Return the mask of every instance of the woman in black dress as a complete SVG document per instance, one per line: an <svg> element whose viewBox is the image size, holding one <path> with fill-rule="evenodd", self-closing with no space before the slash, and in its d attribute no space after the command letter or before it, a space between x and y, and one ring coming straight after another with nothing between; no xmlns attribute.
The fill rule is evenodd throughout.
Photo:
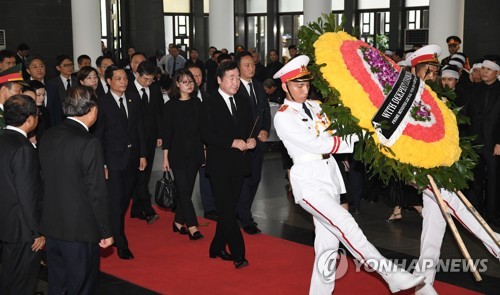
<svg viewBox="0 0 500 295"><path fill-rule="evenodd" d="M200 133L202 110L202 103L197 97L198 90L193 76L189 70L185 69L180 69L175 72L172 79L172 83L168 93L170 100L164 105L163 116L164 137L163 142L164 158L162 167L163 171L172 170L175 182L179 192L175 217L173 225L173 231L188 235L191 240L196 240L204 237L197 229L198 223L195 210L191 199L197 174L204 157L203 145ZM186 225L187 229L183 226Z"/></svg>
<svg viewBox="0 0 500 295"><path fill-rule="evenodd" d="M51 119L49 111L44 105L46 93L45 85L41 82L37 80L31 80L27 82L29 86L24 90L31 90L35 95L34 99L36 103L38 110L38 117L39 117L37 126L33 132L34 137L33 139L35 144L39 142L44 132L51 127Z"/></svg>

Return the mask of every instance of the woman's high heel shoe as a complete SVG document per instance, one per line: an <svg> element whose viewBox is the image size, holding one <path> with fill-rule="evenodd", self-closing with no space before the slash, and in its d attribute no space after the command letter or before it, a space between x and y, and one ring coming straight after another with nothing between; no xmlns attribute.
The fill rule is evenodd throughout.
<svg viewBox="0 0 500 295"><path fill-rule="evenodd" d="M402 217L401 213L396 213L398 214L392 213L390 217L384 221L391 223L398 222L402 221L403 218ZM401 217L398 218L397 216L401 216ZM392 218L393 217L395 218Z"/></svg>
<svg viewBox="0 0 500 295"><path fill-rule="evenodd" d="M187 230L190 241L191 240L196 240L200 239L204 237L199 231L197 231L192 234L188 231Z"/></svg>
<svg viewBox="0 0 500 295"><path fill-rule="evenodd" d="M174 233L178 232L183 235L184 235L188 234L188 230L183 226L180 227L182 228L178 228L175 223L174 221L172 225L173 227L173 231Z"/></svg>

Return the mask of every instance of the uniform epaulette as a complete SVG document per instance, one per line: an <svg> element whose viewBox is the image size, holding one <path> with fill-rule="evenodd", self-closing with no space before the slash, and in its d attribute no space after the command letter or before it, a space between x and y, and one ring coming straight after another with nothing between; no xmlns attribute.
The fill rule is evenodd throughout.
<svg viewBox="0 0 500 295"><path fill-rule="evenodd" d="M277 110L280 112L284 112L288 107L288 105L284 104Z"/></svg>

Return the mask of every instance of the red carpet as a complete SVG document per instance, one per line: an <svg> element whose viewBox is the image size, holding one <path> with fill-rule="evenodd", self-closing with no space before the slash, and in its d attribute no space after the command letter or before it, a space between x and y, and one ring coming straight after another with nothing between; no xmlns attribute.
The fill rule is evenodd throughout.
<svg viewBox="0 0 500 295"><path fill-rule="evenodd" d="M172 233L173 212L159 212L161 219L152 225L147 225L144 221L126 218L126 230L129 240L129 245L135 256L134 260L127 261L119 259L112 249L102 250L101 271L157 292L170 295L201 294L308 294L314 252L312 247L307 246L261 234L253 236L244 234L247 256L251 266L236 271L232 262L208 258L208 249L215 230L215 222L200 219L200 230L206 238L196 241L190 241L188 237ZM385 283L377 274L364 272L356 273L353 261L349 259L348 273L336 282L335 294L391 294ZM440 294L479 294L446 283L436 282L435 287ZM399 294L411 294L414 292L402 292Z"/></svg>

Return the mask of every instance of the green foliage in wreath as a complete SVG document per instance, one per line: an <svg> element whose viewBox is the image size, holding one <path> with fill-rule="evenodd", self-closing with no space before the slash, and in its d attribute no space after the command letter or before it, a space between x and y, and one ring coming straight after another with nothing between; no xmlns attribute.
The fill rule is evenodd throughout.
<svg viewBox="0 0 500 295"><path fill-rule="evenodd" d="M382 149L394 155L390 148L377 144L372 137L373 133L358 126L359 121L341 101L339 92L334 88L329 86L328 82L323 78L320 68L324 66L315 64L315 56L314 43L323 33L343 31L344 19L340 26L336 25L334 14L324 14L316 21L301 27L298 32L300 52L309 56L311 60L309 69L316 77L311 83L321 94L324 101L322 105L323 112L327 114L333 123L328 129L335 130L338 136L346 137L356 133L360 139L354 151L354 158L364 163L371 176L377 176L386 184L393 179L414 185L420 190L424 189L430 185L427 175L431 175L438 186L451 190L460 190L468 187L468 183L473 180L472 170L475 166L478 158L475 147L471 144L473 137L460 137L459 145L462 151L459 160L449 167L444 166L427 169L416 167L385 156L381 151ZM456 96L450 89L444 89L437 83L426 83L437 93L440 98L444 96L448 99L446 103L456 116L458 124L468 124L468 119L460 113L453 101Z"/></svg>

